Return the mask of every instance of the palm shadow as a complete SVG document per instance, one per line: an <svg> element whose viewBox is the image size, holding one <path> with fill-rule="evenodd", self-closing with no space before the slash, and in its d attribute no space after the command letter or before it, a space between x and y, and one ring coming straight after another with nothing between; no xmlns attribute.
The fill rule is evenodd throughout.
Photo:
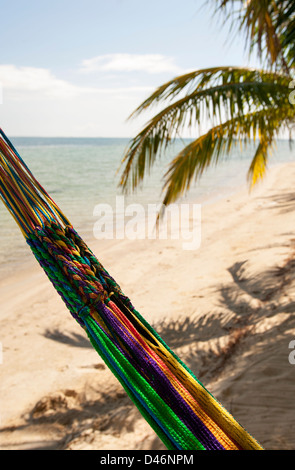
<svg viewBox="0 0 295 470"><path fill-rule="evenodd" d="M73 390L66 390L44 397L27 413L23 423L17 426L2 428L0 433L38 432L41 438L43 433L48 435L48 431L56 437L53 439L41 440L35 443L20 441L20 443L15 442L13 447L34 450L66 450L71 443L77 438L83 442L84 437L89 435L89 429L93 436L97 433L105 433L117 436L121 433L136 431L138 419L143 419L119 383L107 391L101 391L101 384L99 380L96 384L92 384L90 395L80 394ZM150 442L150 450L165 449L157 436L153 436Z"/></svg>
<svg viewBox="0 0 295 470"><path fill-rule="evenodd" d="M261 197L261 201L263 201L267 203L263 206L264 209L271 210L271 211L278 210L282 213L286 213L289 212L294 211L295 203L295 192L291 191L281 191L280 193L274 194L268 197L262 198ZM268 201L269 201L271 202L269 204Z"/></svg>
<svg viewBox="0 0 295 470"><path fill-rule="evenodd" d="M92 347L87 337L81 334L75 333L67 334L57 328L53 329L46 329L44 333L44 337L51 340L68 345L72 347L85 348L92 348Z"/></svg>

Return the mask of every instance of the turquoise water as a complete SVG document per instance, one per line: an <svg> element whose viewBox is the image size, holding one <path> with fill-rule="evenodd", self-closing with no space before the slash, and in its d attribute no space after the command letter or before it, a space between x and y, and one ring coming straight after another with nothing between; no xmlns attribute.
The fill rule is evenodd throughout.
<svg viewBox="0 0 295 470"><path fill-rule="evenodd" d="M20 154L38 180L55 201L80 234L88 239L94 238L93 229L96 218L93 213L96 204L110 204L116 211L116 196L121 194L118 188L119 176L118 170L125 149L128 144L128 139L114 138L20 138L10 138ZM243 153L236 150L221 163L214 168L210 168L190 192L185 200L208 201L231 192L241 185L246 184L246 175L254 150L250 148ZM16 224L2 203L0 203L0 272L8 269L12 271L19 262L23 263L32 256ZM173 148L157 162L150 175L145 181L143 187L134 194L125 198L125 205L134 202L144 204L161 202L161 190L164 172L171 157L184 146L182 141L177 141ZM270 161L271 165L294 160L294 152L290 150L288 141L280 141L277 146L277 150Z"/></svg>

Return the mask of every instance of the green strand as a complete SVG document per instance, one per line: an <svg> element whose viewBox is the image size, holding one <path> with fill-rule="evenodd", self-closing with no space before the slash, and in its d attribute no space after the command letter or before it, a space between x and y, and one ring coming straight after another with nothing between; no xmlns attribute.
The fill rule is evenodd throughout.
<svg viewBox="0 0 295 470"><path fill-rule="evenodd" d="M116 367L111 366L112 371L116 374L122 385L126 387L122 382L121 378L115 370L121 371L128 383L132 384L137 393L142 399L153 413L167 430L169 435L177 442L183 450L206 450L199 441L155 391L150 385L134 368L123 355L115 346L90 315L87 315L82 317L87 330L87 332L94 347L102 357L102 348L106 350ZM145 418L151 421L141 406L139 411L143 412ZM134 396L132 396L132 401L134 400Z"/></svg>

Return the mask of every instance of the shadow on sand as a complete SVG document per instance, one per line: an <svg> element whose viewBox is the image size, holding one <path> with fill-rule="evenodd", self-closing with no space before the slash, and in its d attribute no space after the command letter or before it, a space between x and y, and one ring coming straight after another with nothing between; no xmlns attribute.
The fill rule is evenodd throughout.
<svg viewBox="0 0 295 470"><path fill-rule="evenodd" d="M270 317L281 312L295 313L295 301L287 297L282 303L282 299L295 277L295 260L292 253L283 266L273 268L255 276L247 274L247 262L243 261L236 263L228 268L232 281L227 285L218 286L218 302L214 311L200 316L186 316L173 321L164 320L154 325L155 329L169 346L205 385L217 379L222 371L249 347L248 336L255 338L255 326L261 318ZM76 439L85 440L88 435L97 431L117 434L136 429L138 420L143 419L119 384L114 384L104 391L97 371L98 377L93 383L91 389L81 394L73 390L66 390L43 398L28 412L21 425L12 429L2 429L1 432L20 432L24 430L36 431L44 429L51 430L52 439L45 442L21 443L21 448L40 449L64 449ZM79 334L67 335L55 329L46 331L45 336L50 340L65 343L72 347L83 348L91 348L88 339ZM288 341L288 332L295 327L293 316L286 315L285 321L281 321L279 335ZM275 341L279 340L278 335L273 335L272 326L264 334L264 342L270 346ZM156 435L149 443L150 449L164 449ZM285 211L289 204L293 204L295 196L286 194L283 205ZM253 359L251 349L247 351L249 365ZM257 414L263 411L262 403L257 403ZM259 362L259 354L255 349L255 363Z"/></svg>

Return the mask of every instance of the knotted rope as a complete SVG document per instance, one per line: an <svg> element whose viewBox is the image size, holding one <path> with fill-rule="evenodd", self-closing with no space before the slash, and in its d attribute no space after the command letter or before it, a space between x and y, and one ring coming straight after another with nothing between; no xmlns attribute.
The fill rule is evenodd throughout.
<svg viewBox="0 0 295 470"><path fill-rule="evenodd" d="M199 450L217 450L262 449L257 442L209 392L139 313L117 283L102 265L57 206L36 180L4 133L0 130L0 195L4 203L20 227L35 257L62 298L73 317L86 332L93 346L122 385L131 399L168 449Z"/></svg>

